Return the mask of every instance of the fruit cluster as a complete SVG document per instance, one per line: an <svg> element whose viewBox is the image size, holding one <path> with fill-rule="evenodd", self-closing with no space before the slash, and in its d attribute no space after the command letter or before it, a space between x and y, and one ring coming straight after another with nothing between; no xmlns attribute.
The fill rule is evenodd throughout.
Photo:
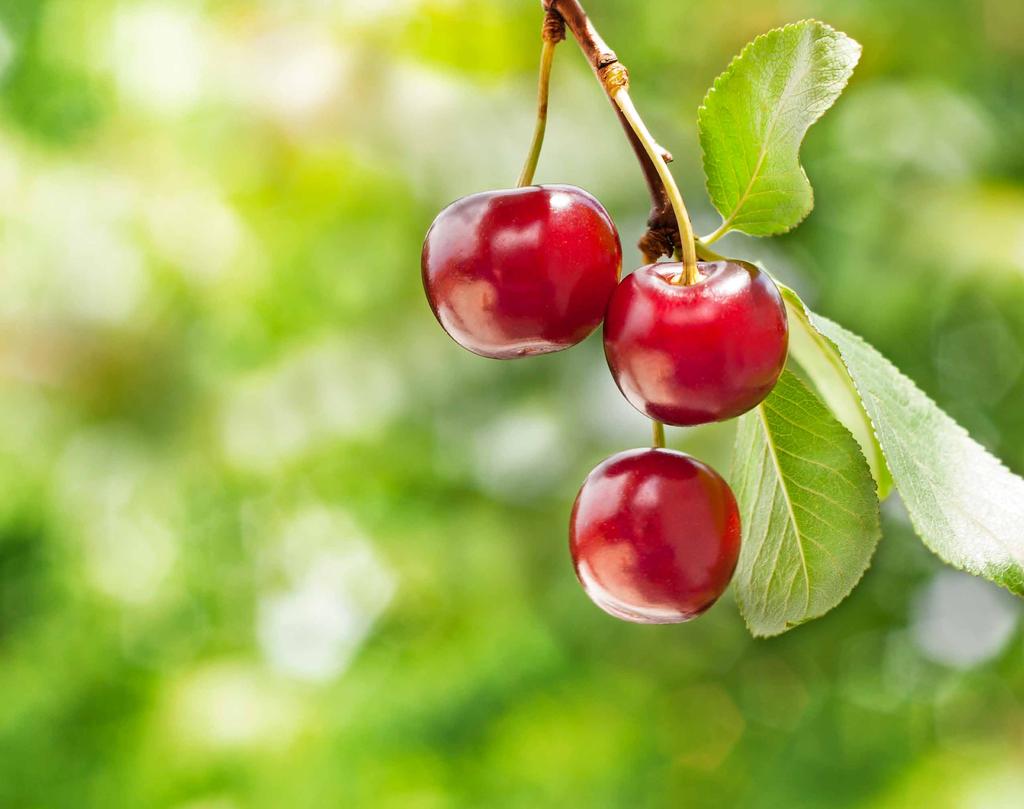
<svg viewBox="0 0 1024 809"><path fill-rule="evenodd" d="M763 237L790 232L813 209L813 190L798 157L804 135L844 91L862 51L854 39L818 20L803 20L769 31L745 46L708 90L696 116L706 189L722 223L698 238L669 166L673 156L655 141L630 96L628 71L594 27L580 0L542 0L544 15L536 127L516 188L471 195L440 212L429 231L422 254L423 283L436 318L457 343L484 357L508 359L562 350L579 342L603 323L605 356L624 399L652 421L653 447L620 452L598 465L583 482L570 519L570 547L577 577L594 603L613 616L643 624L687 621L711 607L733 578L737 606L753 636L774 636L822 616L848 596L866 571L881 535L880 503L897 489L917 535L944 562L1024 595L1024 479L1012 473L864 339L808 308L794 290L775 284L765 270L716 252L711 246L730 231ZM622 253L616 228L604 207L579 187L533 185L547 119L549 81L555 45L571 33L608 98L640 165L652 201L646 231L638 244L644 265L620 280ZM739 420L731 476L736 493L713 469L690 456L665 449L664 424L686 426L734 419Z"/></svg>
<svg viewBox="0 0 1024 809"><path fill-rule="evenodd" d="M457 201L438 214L426 237L422 254L422 278L431 309L446 332L463 347L486 358L508 359L558 351L579 343L604 322L604 347L610 371L623 395L638 411L663 424L686 426L731 419L758 405L776 383L787 357L788 330L784 302L771 279L755 266L734 261L698 262L696 282L687 285L681 262L652 262L620 280L622 252L616 227L603 205L582 189L568 185L530 186L475 194ZM625 450L607 459L590 473L578 494L570 522L570 546L578 578L593 601L612 615L636 622L661 623L690 620L711 606L728 585L738 558L741 534L737 504L727 482L709 466L681 452L658 448Z"/></svg>
<svg viewBox="0 0 1024 809"><path fill-rule="evenodd" d="M649 263L620 280L622 250L617 230L608 212L592 195L572 185L532 185L532 178L544 132L552 46L564 35L561 17L549 2L544 34L537 132L517 188L476 193L452 203L437 216L426 235L422 253L422 278L428 301L440 325L459 345L485 358L511 359L559 351L581 342L603 322L605 356L616 385L631 405L654 421L655 447L623 451L605 460L588 475L576 499L570 522L570 547L577 577L592 600L609 614L638 623L669 623L690 620L708 609L729 585L740 554L740 518L736 500L728 484L714 469L689 455L664 448L663 425L687 426L732 419L757 406L774 387L787 360L788 328L784 300L768 275L753 265L733 260L697 261L694 237L680 195L664 164L669 158L651 139L628 97L624 70L598 69L598 75L615 101L632 140L646 149L671 200L677 231L670 240L682 261L659 261L644 248ZM590 26L576 26L593 38Z"/></svg>

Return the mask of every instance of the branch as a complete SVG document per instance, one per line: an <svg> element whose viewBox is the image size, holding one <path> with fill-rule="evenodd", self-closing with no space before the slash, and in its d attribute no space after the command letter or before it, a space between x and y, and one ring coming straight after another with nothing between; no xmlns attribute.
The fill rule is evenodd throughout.
<svg viewBox="0 0 1024 809"><path fill-rule="evenodd" d="M651 211L647 222L648 230L638 244L647 261L653 261L662 256L672 256L676 248L681 245L678 226L669 196L651 157L613 99L613 92L628 86L628 70L599 35L578 0L542 0L546 13L561 17L580 47L613 106L639 162L651 196ZM657 149L665 163L671 162L673 156L659 145Z"/></svg>

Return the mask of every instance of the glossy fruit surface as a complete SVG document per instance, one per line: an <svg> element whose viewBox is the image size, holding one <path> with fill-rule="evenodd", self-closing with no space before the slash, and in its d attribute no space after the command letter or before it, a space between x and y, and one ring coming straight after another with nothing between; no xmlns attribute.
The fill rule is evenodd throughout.
<svg viewBox="0 0 1024 809"><path fill-rule="evenodd" d="M421 262L424 287L433 312L447 333L460 345L481 356L504 359L559 351L580 342L599 325L621 271L621 246L613 221L598 201L584 190L564 184L482 192L458 200L438 214L425 239Z"/></svg>
<svg viewBox="0 0 1024 809"><path fill-rule="evenodd" d="M603 461L587 477L575 501L570 522L570 547L577 576L590 598L608 614L636 623L675 623L692 619L708 609L726 589L734 571L740 550L740 520L736 501L726 481L709 466L683 453L664 449L636 449L619 453Z"/></svg>
<svg viewBox="0 0 1024 809"><path fill-rule="evenodd" d="M649 417L669 424L685 426L733 418L756 406L771 391L785 364L788 346L788 326L784 303L774 282L761 270L743 262L698 262L700 281L689 286L672 283L682 270L681 264L669 262L647 265L623 279L613 295L606 314L604 330L605 351L611 372L627 401Z"/></svg>

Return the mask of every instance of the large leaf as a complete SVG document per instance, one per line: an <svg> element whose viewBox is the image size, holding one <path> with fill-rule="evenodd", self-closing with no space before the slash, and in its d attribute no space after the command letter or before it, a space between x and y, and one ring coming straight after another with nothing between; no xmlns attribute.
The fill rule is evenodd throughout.
<svg viewBox="0 0 1024 809"><path fill-rule="evenodd" d="M876 484L879 498L884 500L890 493L893 485L892 477L872 424L848 370L836 346L816 329L811 320L811 313L793 290L776 282L784 298L789 316L790 335L789 346L790 356L806 374L815 390L840 421L853 434L867 460Z"/></svg>
<svg viewBox="0 0 1024 809"><path fill-rule="evenodd" d="M880 535L878 503L870 471L855 439L811 390L789 371L785 371L768 399L740 419L733 464L732 481L742 515L743 543L735 583L739 607L753 635L773 635L826 613L848 595L867 568Z"/></svg>
<svg viewBox="0 0 1024 809"><path fill-rule="evenodd" d="M864 340L822 316L812 315L813 324L837 346L857 387L883 449L892 475L913 523L925 544L947 563L1000 584L1018 595L1024 595L1024 480L1009 471L895 367Z"/></svg>
<svg viewBox="0 0 1024 809"><path fill-rule="evenodd" d="M799 148L808 129L836 101L852 74L861 52L858 42L818 21L807 20L765 33L750 43L716 80L699 111L698 121L709 195L724 220L716 235L734 228L756 236L774 235L794 228L813 208L813 190L799 162Z"/></svg>

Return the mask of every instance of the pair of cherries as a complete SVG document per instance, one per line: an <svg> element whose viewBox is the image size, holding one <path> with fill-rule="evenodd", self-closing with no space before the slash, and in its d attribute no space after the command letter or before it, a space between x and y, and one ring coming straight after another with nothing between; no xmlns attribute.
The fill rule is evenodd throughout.
<svg viewBox="0 0 1024 809"><path fill-rule="evenodd" d="M604 322L604 348L611 372L624 398L648 417L667 424L686 426L731 419L759 404L775 384L787 359L788 329L783 300L771 279L755 266L735 261L698 262L698 282L683 285L681 263L663 262L643 266L619 282L623 252L615 225L599 201L581 189L564 184L484 192L460 199L439 213L427 234L422 253L422 280L433 312L446 332L460 345L483 357L507 359L559 351L580 342ZM740 520L734 495L725 480L707 465L681 452L656 448L624 451L605 460L588 475L575 502L570 523L570 545L577 576L591 599L611 615L643 624L687 621L709 608L727 587L736 566L740 544Z"/></svg>

